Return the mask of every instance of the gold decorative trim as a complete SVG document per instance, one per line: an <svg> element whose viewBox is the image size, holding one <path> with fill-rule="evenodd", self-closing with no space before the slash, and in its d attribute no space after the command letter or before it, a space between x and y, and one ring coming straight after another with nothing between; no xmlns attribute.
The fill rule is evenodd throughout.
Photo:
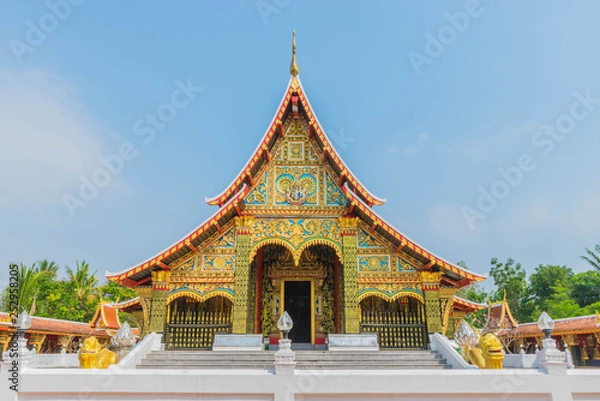
<svg viewBox="0 0 600 401"><path fill-rule="evenodd" d="M170 295L167 299L167 304L169 304L175 300L179 298L184 297L190 298L195 300L198 302L204 302L209 299L217 296L221 296L233 302L234 300L234 296L228 292L223 291L219 290L216 290L203 295L200 295L192 291L180 291L174 294Z"/></svg>
<svg viewBox="0 0 600 401"><path fill-rule="evenodd" d="M280 238L266 238L255 243L251 249L250 254L250 260L252 260L256 255L259 249L267 245L279 245L289 250L293 258L295 266L299 265L303 251L309 247L315 245L325 245L332 248L341 261L343 258L343 254L341 249L335 241L329 239L321 238L310 239L304 242L297 248L296 248L289 242Z"/></svg>
<svg viewBox="0 0 600 401"><path fill-rule="evenodd" d="M392 302L400 298L405 297L413 298L424 304L424 298L420 295L412 292L406 291L401 291L392 295L391 296L376 290L368 290L358 295L358 301L359 303L364 299L370 296L374 296L385 300L389 302Z"/></svg>

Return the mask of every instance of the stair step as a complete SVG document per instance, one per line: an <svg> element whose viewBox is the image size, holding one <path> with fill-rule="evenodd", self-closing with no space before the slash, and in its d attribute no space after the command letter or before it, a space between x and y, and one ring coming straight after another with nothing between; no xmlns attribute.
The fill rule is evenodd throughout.
<svg viewBox="0 0 600 401"><path fill-rule="evenodd" d="M404 370L427 369L446 369L451 368L437 352L427 350L407 351L334 352L309 350L311 351L296 351L296 369L307 370ZM256 370L274 370L275 351L237 352L190 351L153 351L136 367L140 369L156 369L203 370L216 369L220 370L233 369Z"/></svg>

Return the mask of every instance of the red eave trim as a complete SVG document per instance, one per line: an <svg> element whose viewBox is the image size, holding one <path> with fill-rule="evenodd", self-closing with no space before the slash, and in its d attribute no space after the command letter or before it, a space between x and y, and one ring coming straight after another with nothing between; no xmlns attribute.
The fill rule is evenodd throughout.
<svg viewBox="0 0 600 401"><path fill-rule="evenodd" d="M407 247L422 256L426 258L431 262L447 270L457 274L471 281L484 281L487 277L466 271L443 260L433 255L417 244L406 237L393 227L386 222L381 218L358 198L352 191L348 190L347 184L343 186L343 191L350 201L350 204L358 208L366 215L373 220L373 223L380 227L400 242L400 247Z"/></svg>
<svg viewBox="0 0 600 401"><path fill-rule="evenodd" d="M160 266L165 258L185 247L193 240L213 226L218 226L218 220L230 211L235 209L237 202L247 195L249 189L246 185L240 192L208 220L187 236L161 253L149 260L124 272L111 275L107 274L107 278L113 281L117 281L126 286L130 286L131 280L125 281L130 277L153 266Z"/></svg>
<svg viewBox="0 0 600 401"><path fill-rule="evenodd" d="M475 311L481 310L487 308L487 305L478 303L461 298L454 296L454 301L455 305L461 306L473 309Z"/></svg>

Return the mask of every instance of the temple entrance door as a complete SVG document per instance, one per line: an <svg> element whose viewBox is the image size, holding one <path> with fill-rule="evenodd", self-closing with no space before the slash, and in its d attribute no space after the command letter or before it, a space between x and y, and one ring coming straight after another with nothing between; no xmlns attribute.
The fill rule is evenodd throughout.
<svg viewBox="0 0 600 401"><path fill-rule="evenodd" d="M293 327L289 334L289 337L293 343L311 343L312 322L311 309L311 281L286 281L284 289L284 307L291 317L293 321Z"/></svg>

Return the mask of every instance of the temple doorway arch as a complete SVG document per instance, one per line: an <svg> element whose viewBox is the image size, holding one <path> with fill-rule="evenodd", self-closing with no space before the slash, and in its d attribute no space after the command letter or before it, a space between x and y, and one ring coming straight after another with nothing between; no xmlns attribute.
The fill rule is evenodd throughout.
<svg viewBox="0 0 600 401"><path fill-rule="evenodd" d="M294 321L294 327L290 333L293 344L310 344L324 349L327 335L339 332L340 322L339 304L341 264L335 250L329 245L315 243L304 248L298 261L288 248L278 244L268 244L258 249L252 263L250 279L252 284L250 289L251 299L256 300L252 306L254 333L268 337L270 344L277 344L281 334L277 328L277 320L286 309Z"/></svg>

